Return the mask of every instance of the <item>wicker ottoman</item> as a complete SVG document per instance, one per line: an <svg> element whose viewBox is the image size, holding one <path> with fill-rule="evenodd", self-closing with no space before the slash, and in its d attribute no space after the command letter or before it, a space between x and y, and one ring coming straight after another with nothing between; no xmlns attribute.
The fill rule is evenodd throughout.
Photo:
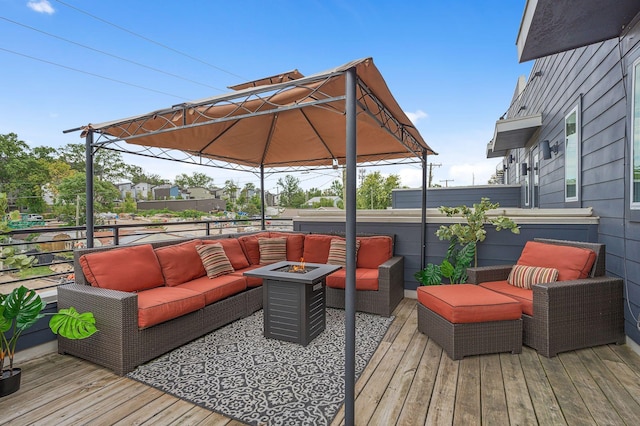
<svg viewBox="0 0 640 426"><path fill-rule="evenodd" d="M418 330L439 344L454 361L469 355L504 352L522 353L522 313L520 303L510 297L470 284L423 286L417 288L418 302L417 306L418 320Z"/></svg>

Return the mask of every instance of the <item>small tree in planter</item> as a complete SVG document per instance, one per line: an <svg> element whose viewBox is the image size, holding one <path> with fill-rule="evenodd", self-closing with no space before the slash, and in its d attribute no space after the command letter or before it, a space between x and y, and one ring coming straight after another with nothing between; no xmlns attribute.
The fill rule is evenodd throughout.
<svg viewBox="0 0 640 426"><path fill-rule="evenodd" d="M485 240L486 236L485 224L495 225L496 231L507 229L516 234L520 234L519 226L511 219L502 215L490 218L487 211L499 208L499 203L491 203L489 198L482 197L480 203L473 204L471 208L467 206L451 207L440 207L439 211L449 217L460 215L466 219L466 223L456 223L446 226L442 225L436 233L440 240L449 240L450 244L444 260L440 265L428 264L426 268L418 272L413 276L423 285L434 285L441 284L443 278L448 278L450 283L464 283L467 279L466 269L473 263L477 267L477 244Z"/></svg>

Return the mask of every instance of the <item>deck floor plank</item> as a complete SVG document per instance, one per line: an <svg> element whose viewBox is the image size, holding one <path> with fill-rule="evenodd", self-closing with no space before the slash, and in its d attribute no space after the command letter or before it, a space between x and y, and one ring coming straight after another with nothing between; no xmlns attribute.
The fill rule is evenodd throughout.
<svg viewBox="0 0 640 426"><path fill-rule="evenodd" d="M636 424L640 414L640 357L627 346L608 345L563 353L556 357L548 359L525 347L522 354L495 354L467 357L459 361L452 361L438 345L417 330L416 300L404 299L394 313L395 319L376 352L356 383L356 424L412 426L426 424L542 424ZM17 393L0 399L0 424L19 425L58 424L121 425L187 425L240 426L241 423L124 377L120 377L103 368L69 356L50 354L36 360L20 363L23 370L22 388ZM342 407L331 425L344 425L344 411Z"/></svg>
<svg viewBox="0 0 640 426"><path fill-rule="evenodd" d="M480 368L480 356L462 358L459 363L459 368L457 390L456 394L453 424L463 426L481 425L482 414L480 395L480 379L481 375Z"/></svg>
<svg viewBox="0 0 640 426"><path fill-rule="evenodd" d="M563 415L558 402L537 354L528 348L523 348L525 349L519 357L523 372L526 380L526 384L537 419L540 424L565 425L566 421Z"/></svg>

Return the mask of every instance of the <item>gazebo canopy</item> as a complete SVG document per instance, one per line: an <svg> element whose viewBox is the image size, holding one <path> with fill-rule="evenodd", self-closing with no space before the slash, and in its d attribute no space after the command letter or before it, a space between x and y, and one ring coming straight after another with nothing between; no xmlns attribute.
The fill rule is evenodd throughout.
<svg viewBox="0 0 640 426"><path fill-rule="evenodd" d="M232 87L233 92L196 101L182 103L168 108L128 118L82 127L84 136L88 131L101 136L94 140L94 145L131 153L176 160L175 150L185 153L188 159L179 160L220 167L254 169L259 167L272 168L327 167L345 164L346 155L345 132L345 71L355 68L357 77L356 104L357 162L392 164L434 153L397 103L371 58L366 58L320 73L305 77L296 70ZM143 151L128 144L146 147ZM124 140L126 145L116 143ZM206 164L210 160L216 164Z"/></svg>

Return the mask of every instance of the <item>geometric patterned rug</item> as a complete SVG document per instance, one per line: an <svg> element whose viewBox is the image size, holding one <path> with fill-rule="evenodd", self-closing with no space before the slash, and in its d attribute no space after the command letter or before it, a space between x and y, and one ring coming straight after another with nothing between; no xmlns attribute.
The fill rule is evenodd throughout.
<svg viewBox="0 0 640 426"><path fill-rule="evenodd" d="M345 314L343 310L326 308L326 329L305 347L298 344L265 338L263 334L263 310L259 311L250 316L228 325L139 367L127 376L131 378L208 409L251 425L329 425L344 402L344 342ZM356 316L356 379L361 374L394 319L358 312Z"/></svg>

